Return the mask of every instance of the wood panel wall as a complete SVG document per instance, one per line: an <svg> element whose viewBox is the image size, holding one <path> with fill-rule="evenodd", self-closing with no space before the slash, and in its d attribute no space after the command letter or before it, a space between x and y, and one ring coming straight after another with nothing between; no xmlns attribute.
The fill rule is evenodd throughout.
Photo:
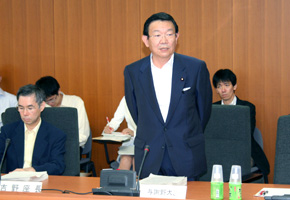
<svg viewBox="0 0 290 200"><path fill-rule="evenodd" d="M33 83L42 76L52 75L59 81L63 92L80 96L85 102L93 136L99 136L106 123L105 116L112 118L120 100L124 94L123 71L126 65L143 57L150 53L142 43L141 36L145 20L153 13L163 11L172 14L180 27L180 36L177 52L196 57L205 60L208 66L211 76L220 68L229 68L235 72L238 78L238 88L236 94L242 99L250 101L256 105L257 117L257 127L261 130L264 140L264 149L271 165L270 181L273 177L276 134L278 116L290 114L290 59L289 55L290 35L290 0L222 0L218 1L214 0L44 0L0 0L0 73L3 77L2 88L15 94L19 87L29 83ZM93 158L98 173L102 168L108 168L102 144L93 143ZM118 145L110 145L110 158L116 158ZM214 90L214 101L219 99Z"/></svg>

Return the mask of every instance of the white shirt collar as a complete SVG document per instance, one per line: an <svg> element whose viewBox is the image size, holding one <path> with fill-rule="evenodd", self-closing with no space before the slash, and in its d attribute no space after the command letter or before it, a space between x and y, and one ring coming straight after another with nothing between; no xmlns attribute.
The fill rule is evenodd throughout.
<svg viewBox="0 0 290 200"><path fill-rule="evenodd" d="M231 103L227 105L236 105L237 101L237 97L235 95ZM221 105L225 105L223 99L221 102Z"/></svg>

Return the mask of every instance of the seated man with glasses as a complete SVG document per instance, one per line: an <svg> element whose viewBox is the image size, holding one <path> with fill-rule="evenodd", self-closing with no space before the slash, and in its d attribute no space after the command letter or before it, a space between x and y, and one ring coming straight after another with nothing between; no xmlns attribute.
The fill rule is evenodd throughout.
<svg viewBox="0 0 290 200"><path fill-rule="evenodd" d="M54 78L50 76L46 76L41 78L36 82L36 85L44 91L46 96L46 101L45 99L46 104L47 104L52 107L73 107L77 109L78 115L79 138L80 153L82 152L82 148L83 148L89 136L90 132L89 120L88 119L85 107L83 100L79 97L74 95L66 95L62 92L60 90L60 86L57 80Z"/></svg>
<svg viewBox="0 0 290 200"><path fill-rule="evenodd" d="M10 144L7 149L6 156L6 171L3 173L8 173L12 171L46 171L50 175L62 175L65 169L65 163L64 161L66 134L57 128L41 119L41 113L45 108L45 101L44 103L45 96L44 92L36 86L32 85L27 85L20 88L17 94L18 106L18 110L22 120L2 126L0 137L0 156L2 159L7 139L10 139Z"/></svg>

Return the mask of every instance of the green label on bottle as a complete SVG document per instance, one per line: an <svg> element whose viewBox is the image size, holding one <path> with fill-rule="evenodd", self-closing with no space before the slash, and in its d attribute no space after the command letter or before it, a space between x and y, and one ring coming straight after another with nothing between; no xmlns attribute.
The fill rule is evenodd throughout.
<svg viewBox="0 0 290 200"><path fill-rule="evenodd" d="M242 190L241 185L243 184L239 183L229 183L229 199L232 200L241 200L242 198Z"/></svg>
<svg viewBox="0 0 290 200"><path fill-rule="evenodd" d="M211 199L218 200L224 199L223 198L223 184L224 186L223 182L211 182Z"/></svg>

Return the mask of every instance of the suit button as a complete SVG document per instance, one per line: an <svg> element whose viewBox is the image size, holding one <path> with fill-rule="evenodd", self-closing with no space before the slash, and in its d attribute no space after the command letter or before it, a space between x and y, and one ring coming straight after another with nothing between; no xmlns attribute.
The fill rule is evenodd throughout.
<svg viewBox="0 0 290 200"><path fill-rule="evenodd" d="M163 145L162 148L163 149L166 147Z"/></svg>
<svg viewBox="0 0 290 200"><path fill-rule="evenodd" d="M165 128L164 126L164 132L168 131L167 130L166 126Z"/></svg>

